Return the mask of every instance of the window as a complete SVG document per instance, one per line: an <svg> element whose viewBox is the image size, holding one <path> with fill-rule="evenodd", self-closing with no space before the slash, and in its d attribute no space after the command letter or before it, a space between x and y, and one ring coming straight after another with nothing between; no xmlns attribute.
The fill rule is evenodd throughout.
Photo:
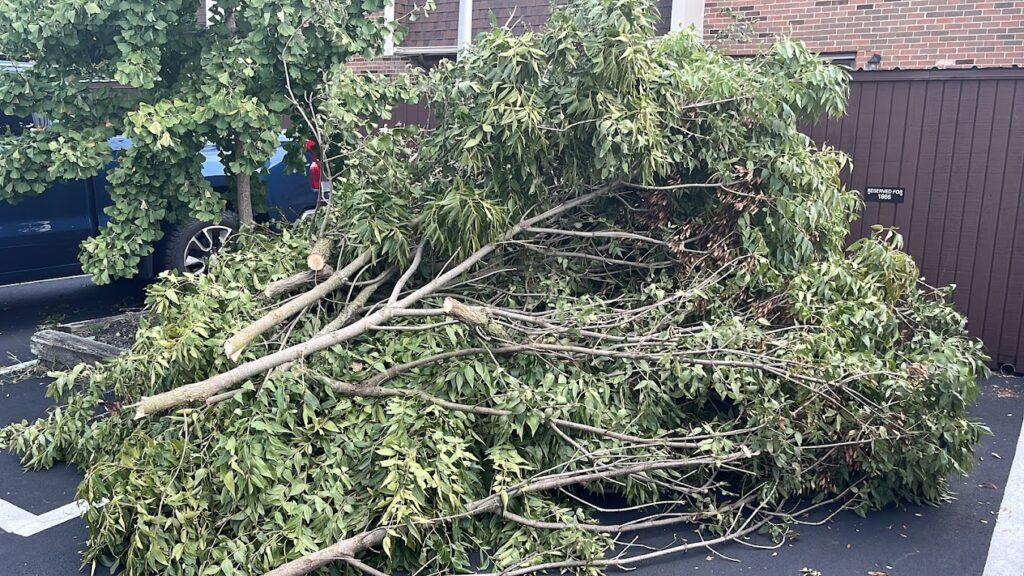
<svg viewBox="0 0 1024 576"><path fill-rule="evenodd" d="M670 30L678 30L689 26L693 26L699 35L703 33L703 23L705 8L705 0L672 0Z"/></svg>
<svg viewBox="0 0 1024 576"><path fill-rule="evenodd" d="M856 67L856 53L819 53L818 56L822 61L852 70ZM730 54L729 57L742 60L749 60L756 56L752 54Z"/></svg>
<svg viewBox="0 0 1024 576"><path fill-rule="evenodd" d="M0 108L0 135L12 134L16 136L21 135L24 130L32 128L36 123L34 117L22 117L9 115L5 113ZM0 54L0 74L11 73L19 73L31 67L31 63L6 59Z"/></svg>
<svg viewBox="0 0 1024 576"><path fill-rule="evenodd" d="M21 135L24 130L32 127L33 125L31 118L6 115L0 112L0 135L12 134L16 136Z"/></svg>
<svg viewBox="0 0 1024 576"><path fill-rule="evenodd" d="M820 53L819 56L823 61L852 70L856 67L856 58L857 54L854 52L852 53Z"/></svg>

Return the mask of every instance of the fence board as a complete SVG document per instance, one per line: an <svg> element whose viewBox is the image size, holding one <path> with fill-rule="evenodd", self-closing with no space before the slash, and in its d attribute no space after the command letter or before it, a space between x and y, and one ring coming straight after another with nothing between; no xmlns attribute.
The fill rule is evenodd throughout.
<svg viewBox="0 0 1024 576"><path fill-rule="evenodd" d="M993 326L1001 322L1001 317L994 318L987 316L990 302L995 306L995 311L1001 311L1005 303L1005 281L1000 289L994 264L998 266L995 255L998 249L1003 254L1009 253L1010 243L997 243L999 237L997 231L1011 225L1003 211L1003 207L1009 207L1011 198L1002 193L1008 164L1008 156L1004 154L991 154L988 159L982 190L982 206L980 215L982 219L974 251L977 255L971 280L966 289L970 294L970 302L967 311L968 318L981 320L980 333L985 341L993 341ZM1002 80L997 82L993 109L993 126L990 148L997 150L1009 150L1012 118L1001 116L1000 111L1011 111L1008 116L1012 116L1015 82ZM986 215L992 215L990 221ZM1010 234L1002 234L1008 238Z"/></svg>

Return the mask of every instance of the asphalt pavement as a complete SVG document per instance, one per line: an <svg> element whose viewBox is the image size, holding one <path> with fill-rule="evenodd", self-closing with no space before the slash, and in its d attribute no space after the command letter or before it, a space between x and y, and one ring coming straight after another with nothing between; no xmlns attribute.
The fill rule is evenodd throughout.
<svg viewBox="0 0 1024 576"><path fill-rule="evenodd" d="M736 543L716 547L714 552L697 551L645 564L636 573L645 576L764 574L768 575L879 576L1024 576L1024 568L1016 560L1024 549L1024 538L1018 530L1024 517L1021 461L1008 488L1007 483L1015 453L1024 453L1018 446L1024 412L1024 379L993 377L982 384L982 395L971 413L990 427L993 433L976 449L977 466L969 476L951 481L956 499L939 507L895 506L868 514L865 519L844 511L821 525L797 526L799 535L771 551ZM143 300L143 285L133 282L98 288L83 277L0 288L0 367L29 359L28 339L40 324L79 320L113 314L126 307L139 307ZM86 527L79 517L25 537L0 530L0 576L57 576L91 573L90 567L80 571L80 552L86 542ZM39 516L72 503L80 473L72 466L58 466L42 472L24 472L15 456L0 452L0 506ZM44 415L50 404L44 396L45 377L0 386L0 425ZM654 545L695 540L694 533L660 531L642 535L644 544ZM999 515L1003 516L995 546L990 554L990 545Z"/></svg>
<svg viewBox="0 0 1024 576"><path fill-rule="evenodd" d="M108 286L96 286L85 276L0 287L0 366L9 366L32 358L28 340L40 325L74 321L115 314L121 309L142 306L144 297L143 283L121 282ZM54 576L90 574L91 570L80 571L81 560L80 553L86 542L87 534L84 520L76 518L26 538L0 530L0 576ZM74 466L59 465L44 471L24 472L16 456L0 451L0 499L35 515L41 515L75 501L76 486L82 477ZM45 396L46 379L38 378L8 385L0 384L0 426L45 415L51 403ZM108 574L105 569L99 568L96 575Z"/></svg>

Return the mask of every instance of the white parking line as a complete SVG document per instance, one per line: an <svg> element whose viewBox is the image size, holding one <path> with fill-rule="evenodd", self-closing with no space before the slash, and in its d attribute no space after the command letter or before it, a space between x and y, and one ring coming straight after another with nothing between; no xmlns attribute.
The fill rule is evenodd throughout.
<svg viewBox="0 0 1024 576"><path fill-rule="evenodd" d="M983 576L1024 576L1024 421L1020 433L1017 445L991 541Z"/></svg>
<svg viewBox="0 0 1024 576"><path fill-rule="evenodd" d="M78 517L88 508L88 504L84 501L73 502L38 516L4 500L0 499L0 531L11 533L23 537L28 537Z"/></svg>

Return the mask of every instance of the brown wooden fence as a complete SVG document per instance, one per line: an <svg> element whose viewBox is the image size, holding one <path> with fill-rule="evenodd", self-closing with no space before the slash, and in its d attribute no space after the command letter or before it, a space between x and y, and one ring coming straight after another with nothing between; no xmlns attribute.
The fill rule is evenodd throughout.
<svg viewBox="0 0 1024 576"><path fill-rule="evenodd" d="M825 121L807 129L814 139L845 151L853 158L853 171L847 175L848 186L863 192L870 187L905 189L902 203L867 201L862 218L853 224L852 237L868 236L872 224L897 227L905 238L907 251L915 257L927 282L934 285L956 284L953 303L967 316L969 330L984 341L995 364L1024 371L1024 224L1024 203L1022 199L1022 169L1024 165L1024 68L944 71L878 71L854 73L847 116Z"/></svg>
<svg viewBox="0 0 1024 576"><path fill-rule="evenodd" d="M391 121L386 123L392 125L396 124L415 125L429 128L433 124L433 119L427 104L400 104L393 109Z"/></svg>
<svg viewBox="0 0 1024 576"><path fill-rule="evenodd" d="M847 186L863 192L870 187L904 189L903 203L867 202L862 218L853 224L851 238L869 235L873 224L897 227L905 238L907 251L914 256L927 283L934 285L957 284L953 303L967 316L969 330L984 341L995 364L1024 372L1024 223L1024 203L1022 199L1022 171L1024 167L1024 68L975 70L862 71L853 73L848 113L840 119L829 119L806 129L816 141L846 151L853 159L853 170L846 175ZM396 110L394 121L427 126L432 121L426 107L412 105Z"/></svg>

